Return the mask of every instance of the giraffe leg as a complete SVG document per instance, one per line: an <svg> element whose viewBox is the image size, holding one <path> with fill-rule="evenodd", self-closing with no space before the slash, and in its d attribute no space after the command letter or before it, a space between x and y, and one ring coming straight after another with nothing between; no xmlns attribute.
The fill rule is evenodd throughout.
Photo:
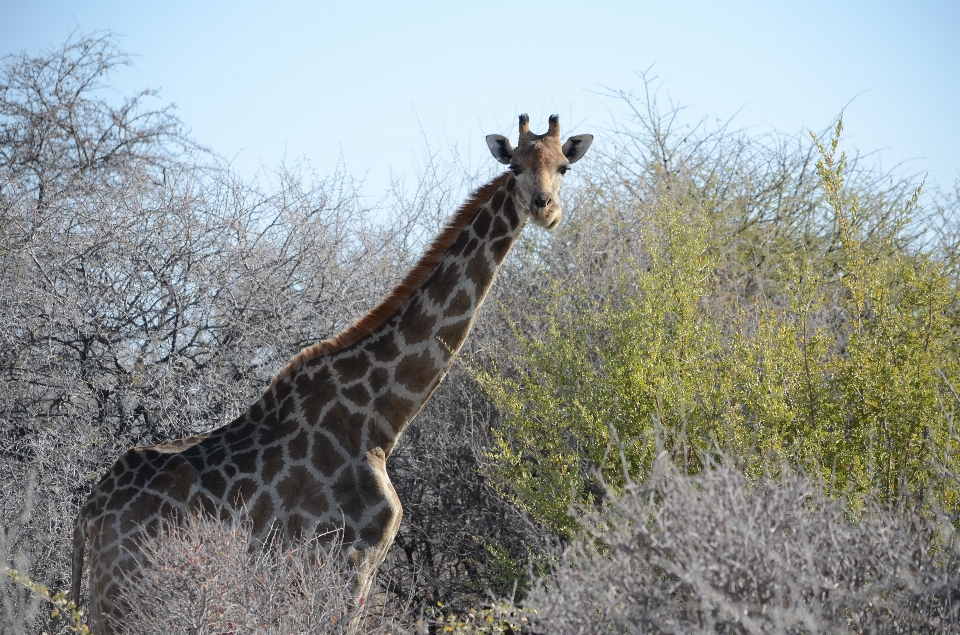
<svg viewBox="0 0 960 635"><path fill-rule="evenodd" d="M346 559L354 573L353 586L354 608L359 609L369 601L369 596L377 570L384 560L398 530L402 516L402 507L386 471L385 455L380 448L374 448L366 453L357 470L357 495L364 503L365 510L362 518L353 528L354 542L346 549ZM351 624L351 632L356 632L363 612L358 610Z"/></svg>

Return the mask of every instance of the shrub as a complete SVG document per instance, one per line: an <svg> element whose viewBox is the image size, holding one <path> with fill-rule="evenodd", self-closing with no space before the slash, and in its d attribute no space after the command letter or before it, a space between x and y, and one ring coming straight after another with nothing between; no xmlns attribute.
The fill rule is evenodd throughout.
<svg viewBox="0 0 960 635"><path fill-rule="evenodd" d="M788 470L750 482L736 465L710 465L691 477L662 457L655 461L649 478L640 484L630 484L598 510L581 517L582 534L565 550L553 575L542 579L529 597L527 606L538 613L536 632L557 634L574 633L960 633L960 542L949 518L922 514L914 503L901 500L893 507L872 499L863 509L859 524L848 520L850 510L827 494L823 486Z"/></svg>
<svg viewBox="0 0 960 635"><path fill-rule="evenodd" d="M323 546L314 541L290 547L269 543L258 548L252 539L249 523L235 520L228 524L202 516L189 518L183 525L168 525L160 535L144 542L141 565L121 587L118 600L131 607L123 630L146 635L167 635L171 633L276 633L281 634L346 633L359 626L359 633L371 634L397 632L403 628L371 600L360 607L354 604L352 575L344 561L338 540Z"/></svg>
<svg viewBox="0 0 960 635"><path fill-rule="evenodd" d="M738 458L755 475L770 461L804 466L823 474L836 488L893 501L905 491L933 496L952 510L958 501L956 482L936 479L944 461L954 462L956 437L951 435L960 371L958 287L943 259L920 246L907 221L918 204L919 191L906 198L862 195L846 187L847 157L835 158L840 124L828 149L819 144L818 168L824 197L811 206L797 204L793 216L822 215L827 222L795 221L810 228L808 236L778 237L773 229L742 231L721 202L711 203L707 185L677 176L655 191L655 203L629 207L642 249L603 266L617 272L600 286L581 260L579 277L555 273L553 286L534 310L541 327L531 329L526 318L514 318L514 351L477 376L507 418L496 430L490 474L499 487L538 519L566 536L577 524L567 513L571 505L595 502L603 495L592 476L597 470L616 491L626 475L641 480L662 448L689 474L702 469L700 458L718 449ZM766 264L747 267L759 239L780 241L768 248Z"/></svg>

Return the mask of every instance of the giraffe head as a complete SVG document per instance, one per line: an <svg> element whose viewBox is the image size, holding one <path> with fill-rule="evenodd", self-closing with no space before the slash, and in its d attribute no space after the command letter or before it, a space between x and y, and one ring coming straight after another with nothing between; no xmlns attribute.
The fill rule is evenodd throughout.
<svg viewBox="0 0 960 635"><path fill-rule="evenodd" d="M522 114L519 118L519 142L515 149L507 137L495 134L487 135L486 142L493 156L502 163L509 165L517 180L519 206L539 227L554 228L559 223L562 215L559 198L562 179L570 164L574 163L584 156L592 142L594 136L587 134L573 136L561 145L559 119L557 115L550 115L548 132L541 136L530 131L528 114Z"/></svg>

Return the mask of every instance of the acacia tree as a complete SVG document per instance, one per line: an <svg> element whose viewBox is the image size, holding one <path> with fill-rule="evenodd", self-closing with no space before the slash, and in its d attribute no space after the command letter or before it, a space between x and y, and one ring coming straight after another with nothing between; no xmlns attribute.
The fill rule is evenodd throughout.
<svg viewBox="0 0 960 635"><path fill-rule="evenodd" d="M414 225L405 217L390 224L374 222L343 174L321 180L296 165L268 176L267 188L239 180L213 155L192 143L169 107L155 108L151 90L118 101L107 94L104 83L114 69L130 63L111 34L72 38L66 45L34 57L19 55L4 60L0 90L0 320L0 390L0 486L4 491L2 513L6 527L20 504L29 469L39 472L32 527L19 534L35 568L53 585L63 584L69 565L65 557L76 509L103 470L126 448L205 430L226 422L256 397L274 370L301 347L331 333L370 306L392 280L386 272L407 259Z"/></svg>

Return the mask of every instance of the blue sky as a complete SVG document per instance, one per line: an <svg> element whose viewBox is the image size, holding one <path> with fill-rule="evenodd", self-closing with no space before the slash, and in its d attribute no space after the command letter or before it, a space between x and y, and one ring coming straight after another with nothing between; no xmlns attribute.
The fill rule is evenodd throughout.
<svg viewBox="0 0 960 635"><path fill-rule="evenodd" d="M489 160L482 136L493 131L516 136L516 114L529 111L535 131L545 127L548 114L559 112L565 134L594 132L600 144L622 104L602 94L604 87L619 90L641 89L636 71L648 69L663 82L662 93L689 107L688 117L735 115L734 126L794 133L825 128L845 106L846 148L869 152L886 168L905 161L903 172L929 173L928 182L950 189L960 176L960 0L930 2L758 0L525 2L521 0L367 1L278 1L148 0L95 1L0 0L0 54L38 50L64 42L72 30L118 32L124 49L136 55L135 66L112 80L121 91L159 87L164 102L173 102L196 139L229 158L244 175L304 156L323 174L343 161L348 172L366 178L366 192L374 194L386 187L390 172L410 179L426 141L436 148L455 144L471 166Z"/></svg>

